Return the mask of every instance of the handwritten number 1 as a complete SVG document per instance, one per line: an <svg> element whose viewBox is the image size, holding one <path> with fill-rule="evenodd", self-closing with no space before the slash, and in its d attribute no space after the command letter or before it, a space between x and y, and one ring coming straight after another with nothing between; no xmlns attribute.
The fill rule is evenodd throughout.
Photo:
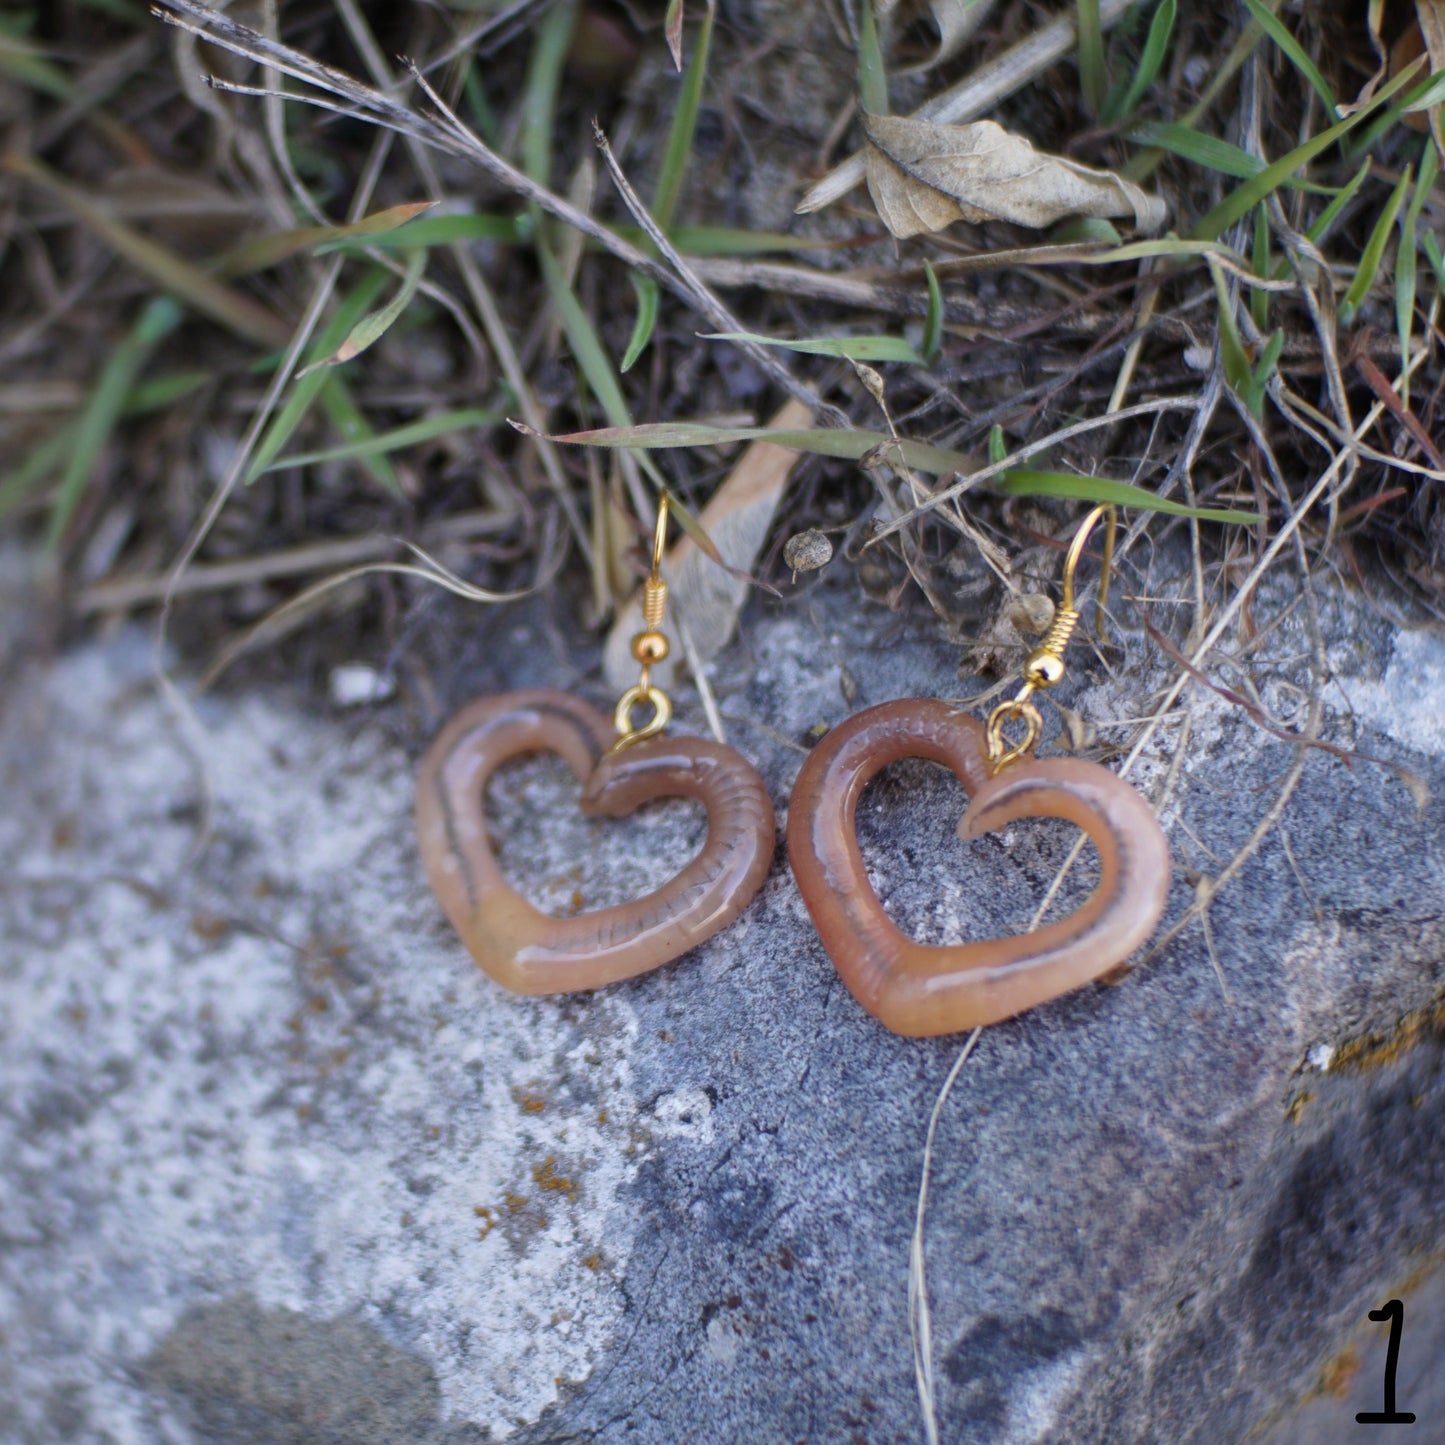
<svg viewBox="0 0 1445 1445"><path fill-rule="evenodd" d="M1383 1388L1384 1408L1382 1412L1361 1412L1356 1415L1357 1423L1384 1424L1413 1424L1417 1420L1414 1412L1401 1412L1396 1410L1396 1375L1404 1312L1400 1299L1391 1299L1378 1310L1371 1310L1368 1315L1369 1320L1379 1323L1390 1322L1390 1333L1387 1348Z"/></svg>

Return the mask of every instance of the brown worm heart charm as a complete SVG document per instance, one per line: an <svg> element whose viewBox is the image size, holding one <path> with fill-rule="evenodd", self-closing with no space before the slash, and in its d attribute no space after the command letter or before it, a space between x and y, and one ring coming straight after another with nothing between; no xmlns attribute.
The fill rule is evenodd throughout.
<svg viewBox="0 0 1445 1445"><path fill-rule="evenodd" d="M794 876L825 947L854 997L887 1027L901 1035L924 1036L966 1030L1010 1017L1097 979L1151 936L1164 907L1171 872L1166 839L1150 806L1131 786L1097 763L1074 759L1022 759L991 775L984 726L940 700L914 699L889 703L859 712L829 732L808 756L793 788L787 830L788 853ZM949 946L926 946L909 939L892 923L871 886L856 838L856 808L865 786L883 767L906 756L939 761L956 774L971 798L958 832L974 838L1025 816L1062 817L1082 827L1098 848L1102 876L1090 898L1069 917L1026 934Z"/></svg>
<svg viewBox="0 0 1445 1445"><path fill-rule="evenodd" d="M757 893L770 865L776 839L773 807L757 771L733 749L700 738L653 736L613 751L614 725L588 704L561 691L534 689L480 699L454 715L427 752L420 771L416 803L419 849L431 886L472 957L494 980L519 993L544 994L595 988L657 968L711 937L735 919ZM548 916L521 897L505 880L489 842L483 808L487 780L507 760L536 751L556 752L583 784L581 811L588 816L625 816L645 801L668 796L695 797L705 805L709 831L702 851L665 885L635 901L563 918Z"/></svg>

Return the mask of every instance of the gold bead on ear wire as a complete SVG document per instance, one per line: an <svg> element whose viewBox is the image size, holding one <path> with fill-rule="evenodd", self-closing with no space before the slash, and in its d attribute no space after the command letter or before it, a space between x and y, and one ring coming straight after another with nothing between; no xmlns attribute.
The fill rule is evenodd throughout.
<svg viewBox="0 0 1445 1445"><path fill-rule="evenodd" d="M1043 722L1031 699L1034 692L1049 689L1061 681L1066 671L1064 653L1081 616L1074 604L1074 577L1087 539L1101 517L1107 517L1102 570L1096 605L1096 631L1102 631L1117 527L1117 513L1112 505L1104 504L1093 508L1078 528L1065 556L1062 598L1046 637L1025 661L1023 685L1015 697L996 706L986 724L990 767L994 775L1032 750L1039 739ZM1023 723L1024 735L1015 745L1005 745L1003 724L1016 719Z"/></svg>
<svg viewBox="0 0 1445 1445"><path fill-rule="evenodd" d="M661 628L666 609L667 583L661 574L668 520L668 497L665 491L660 495L654 536L650 574L644 583L642 598L643 629L633 636L632 655L641 664L639 682L623 694L616 707L614 719L618 737L611 750L616 752L637 741L660 733L672 717L671 699L651 681L651 667L665 659L671 650L668 638ZM644 701L654 707L653 717L639 728L632 725L632 711Z"/></svg>

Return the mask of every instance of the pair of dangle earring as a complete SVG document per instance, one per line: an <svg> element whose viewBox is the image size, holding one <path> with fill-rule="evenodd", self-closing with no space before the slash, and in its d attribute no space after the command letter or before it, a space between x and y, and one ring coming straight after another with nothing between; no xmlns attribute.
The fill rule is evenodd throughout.
<svg viewBox="0 0 1445 1445"><path fill-rule="evenodd" d="M788 856L798 887L828 953L858 1003L896 1033L917 1036L951 1033L999 1022L1093 981L1121 962L1154 932L1165 903L1171 873L1167 841L1151 807L1137 791L1103 766L1082 759L1035 759L1042 722L1031 697L1063 679L1065 648L1079 620L1073 593L1074 574L1087 538L1102 515L1108 517L1097 615L1102 619L1117 523L1112 507L1097 507L1082 522L1065 556L1062 604L1046 637L1026 661L1021 691L995 708L985 724L934 698L901 700L866 709L834 728L811 751L793 786L787 830ZM971 800L957 828L961 838L976 838L1023 817L1059 817L1074 822L1093 840L1100 857L1100 878L1091 896L1070 916L1025 934L946 946L922 945L907 937L890 921L868 878L856 837L856 808L867 782L890 763L909 756L930 759L952 770ZM1023 736L1010 746L1003 728L1022 724Z"/></svg>
<svg viewBox="0 0 1445 1445"><path fill-rule="evenodd" d="M775 812L756 768L729 746L696 737L671 738L664 733L672 712L670 698L651 680L651 668L668 656L668 640L662 629L667 589L660 572L669 512L665 494L659 502L651 569L643 590L643 628L632 641L641 679L621 697L610 720L580 698L554 689L528 689L476 700L451 718L423 758L415 801L419 849L432 888L472 957L489 976L509 989L530 995L593 989L654 969L705 941L734 921L756 895L769 869L776 843ZM559 919L542 913L507 884L489 840L482 805L491 774L512 758L539 751L560 754L582 784L581 810L585 816L626 816L646 801L669 796L696 797L706 809L708 832L702 851L666 884L634 901ZM653 714L639 727L633 715L650 705Z"/></svg>
<svg viewBox="0 0 1445 1445"><path fill-rule="evenodd" d="M1066 555L1062 602L1049 633L1027 660L1022 689L981 723L940 700L911 698L866 709L831 730L811 751L793 786L786 834L793 876L826 949L857 1002L896 1033L919 1036L962 1031L1008 1018L1099 978L1150 937L1163 910L1171 871L1167 843L1151 807L1132 787L1096 762L1033 757L1042 722L1031 697L1064 677L1064 651L1079 619L1072 586L1086 539L1102 515L1108 517L1099 610L1102 617L1115 531L1113 508L1099 507L1081 524ZM660 571L668 515L663 497L643 600L644 626L632 643L641 679L621 697L611 722L581 699L553 689L525 690L477 700L450 720L423 759L415 805L420 851L432 887L473 958L496 982L531 995L591 989L656 968L714 935L739 916L759 890L775 851L775 814L758 771L730 747L694 737L664 737L672 705L649 675L669 646L661 628L667 590ZM870 883L856 838L856 806L867 783L888 764L906 757L931 759L954 771L970 796L958 833L972 839L1026 816L1055 816L1075 822L1097 845L1101 877L1091 897L1069 917L1026 934L948 946L919 945L893 925ZM537 910L506 883L488 839L483 811L486 783L503 762L536 750L559 753L582 783L583 814L624 816L646 801L665 796L695 796L707 809L708 836L701 853L667 884L634 902L558 920ZM632 714L643 705L654 709L646 725L635 727ZM1009 745L1003 729L1022 725L1022 738Z"/></svg>

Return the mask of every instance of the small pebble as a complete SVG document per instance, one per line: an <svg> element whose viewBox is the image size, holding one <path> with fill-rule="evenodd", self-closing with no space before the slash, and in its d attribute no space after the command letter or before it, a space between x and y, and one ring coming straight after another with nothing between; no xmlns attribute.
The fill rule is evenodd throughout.
<svg viewBox="0 0 1445 1445"><path fill-rule="evenodd" d="M396 689L395 679L366 664L354 663L339 665L332 669L329 679L329 694L331 702L337 707L349 707L379 702L390 698Z"/></svg>
<svg viewBox="0 0 1445 1445"><path fill-rule="evenodd" d="M827 564L833 556L833 545L825 534L815 529L808 529L790 537L784 545L783 554L785 563L796 573L818 570Z"/></svg>

